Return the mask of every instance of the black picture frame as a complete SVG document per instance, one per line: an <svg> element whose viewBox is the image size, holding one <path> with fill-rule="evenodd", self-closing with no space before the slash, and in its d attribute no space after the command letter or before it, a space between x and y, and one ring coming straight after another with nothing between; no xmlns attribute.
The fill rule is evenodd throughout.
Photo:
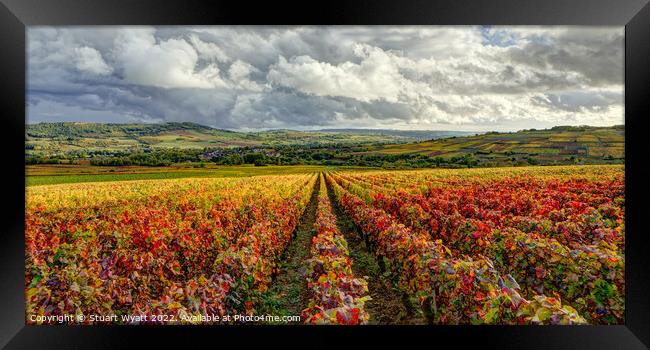
<svg viewBox="0 0 650 350"><path fill-rule="evenodd" d="M147 347L157 344L197 347L203 341L211 347L221 347L225 342L248 348L253 340L260 346L338 347L348 345L351 340L395 346L403 346L415 341L425 347L473 345L483 347L540 349L612 349L644 349L650 346L650 256L647 252L649 235L644 228L650 173L644 166L646 158L650 92L650 4L645 0L586 0L560 1L502 0L388 1L384 0L313 2L272 2L125 0L0 0L0 112L3 117L3 172L6 176L3 188L2 231L0 235L0 302L2 314L0 324L0 345L9 348L113 348L134 347L139 340ZM626 127L625 168L626 194L626 306L625 325L617 326L419 326L415 327L377 326L356 327L258 326L236 327L178 326L25 326L24 270L24 238L25 178L24 155L25 113L26 26L37 25L139 25L284 24L358 24L369 25L414 24L462 25L477 24L508 25L625 25L625 123Z"/></svg>

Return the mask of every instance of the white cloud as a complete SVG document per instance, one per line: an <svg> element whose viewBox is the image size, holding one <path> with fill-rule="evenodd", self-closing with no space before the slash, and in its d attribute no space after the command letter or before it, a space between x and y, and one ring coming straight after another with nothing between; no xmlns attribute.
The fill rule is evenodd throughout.
<svg viewBox="0 0 650 350"><path fill-rule="evenodd" d="M199 55L202 59L213 60L220 62L228 62L229 58L225 52L217 45L213 43L203 41L196 36L198 35L190 35L189 38L190 43L193 45Z"/></svg>
<svg viewBox="0 0 650 350"><path fill-rule="evenodd" d="M231 64L228 71L228 75L233 85L241 89L247 90L253 92L261 92L265 87L249 79L252 73L259 73L260 71L256 68L248 63L240 60L237 60Z"/></svg>
<svg viewBox="0 0 650 350"><path fill-rule="evenodd" d="M76 66L80 71L100 75L107 75L112 73L112 68L106 64L100 53L96 49L85 46L84 47L76 48L74 49Z"/></svg>
<svg viewBox="0 0 650 350"><path fill-rule="evenodd" d="M397 102L404 80L391 60L390 56L381 50L364 46L357 46L354 53L363 59L359 64L348 62L337 65L333 65L326 62L319 62L308 56L293 57L288 62L284 57L280 56L276 65L271 66L268 75L269 82L321 96L340 96L354 98L364 102L383 99L392 102Z"/></svg>
<svg viewBox="0 0 650 350"><path fill-rule="evenodd" d="M136 30L130 29L122 31L115 41L115 49L116 64L122 69L125 82L141 85L152 86L164 88L212 88L225 85L219 74L219 69L217 65L211 64L201 70L196 70L199 57L195 48L183 39L171 39L158 41L154 36L155 30Z"/></svg>

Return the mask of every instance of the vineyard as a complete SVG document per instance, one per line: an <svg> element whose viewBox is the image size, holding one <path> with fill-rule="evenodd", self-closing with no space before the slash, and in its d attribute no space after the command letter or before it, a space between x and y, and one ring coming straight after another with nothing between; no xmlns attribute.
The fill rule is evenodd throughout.
<svg viewBox="0 0 650 350"><path fill-rule="evenodd" d="M86 324L109 323L199 324L214 323L206 315L257 315L268 311L269 298L290 298L275 290L300 223L311 229L297 284L307 298L300 308L301 324L377 324L382 308L373 288L386 288L397 295L409 315L428 324L623 324L625 308L625 190L623 166L564 166L479 169L447 169L392 171L328 171L307 174L259 176L235 178L197 178L47 185L27 187L26 222L26 273L27 323L36 324L57 322L30 319L30 315L114 315L118 318L69 322ZM366 250L382 271L374 275L364 273L351 251ZM146 315L146 320L121 320L123 315ZM342 219L354 225L341 232ZM396 316L390 323L405 323Z"/></svg>

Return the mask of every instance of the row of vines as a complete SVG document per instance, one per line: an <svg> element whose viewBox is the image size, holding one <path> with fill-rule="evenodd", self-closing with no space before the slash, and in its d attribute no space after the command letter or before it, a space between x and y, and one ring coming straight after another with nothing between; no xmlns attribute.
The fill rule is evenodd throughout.
<svg viewBox="0 0 650 350"><path fill-rule="evenodd" d="M435 323L562 324L586 323L605 324L621 324L624 316L624 186L622 169L615 167L595 167L588 170L560 167L527 169L516 176L497 170L457 171L450 175L424 171L353 173L330 174L327 179L341 205L363 231L379 259L384 261L398 288L406 295L416 300L424 313Z"/></svg>
<svg viewBox="0 0 650 350"><path fill-rule="evenodd" d="M27 194L26 223L26 284L27 314L46 315L166 315L165 319L147 318L149 322L182 323L206 323L198 315L254 314L259 294L267 289L278 269L278 264L302 213L309 201L318 176L304 175L257 177L241 179L200 179L162 180L30 187Z"/></svg>
<svg viewBox="0 0 650 350"><path fill-rule="evenodd" d="M75 319L66 323L212 323L201 316L252 315L259 313L266 294L278 273L293 234L314 193L317 199L314 232L303 273L308 299L301 320L309 324L367 324L370 318L364 304L370 300L366 276L354 276L348 244L338 228L332 205L338 206L353 221L385 273L410 307L434 324L624 324L625 300L625 190L622 166L588 166L359 172L345 171L315 174L237 178L156 180L36 186L27 188L25 289L29 324L60 323L55 319L30 319L28 315L124 315L167 316L123 321Z"/></svg>

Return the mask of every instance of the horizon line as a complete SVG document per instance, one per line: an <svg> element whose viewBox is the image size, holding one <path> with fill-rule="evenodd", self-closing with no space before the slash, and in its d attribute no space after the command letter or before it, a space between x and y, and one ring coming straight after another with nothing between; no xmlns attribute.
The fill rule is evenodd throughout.
<svg viewBox="0 0 650 350"><path fill-rule="evenodd" d="M531 130L550 130L557 127L579 127L602 128L612 128L622 126L626 124L615 124L607 126L598 126L585 124L581 125L556 125L545 128L534 128L511 130L477 130L431 129L407 129L375 128L353 127L338 128L334 127L331 128L325 127L317 129L308 129L304 130L288 128L248 129L235 129L221 128L190 121L176 121L154 122L105 122L83 121L41 121L33 123L26 121L25 125L52 124L88 124L111 125L153 125L176 124L191 124L215 130L221 130L233 132L247 133L285 130L289 131L310 132L326 131L349 130L403 131L408 132L451 132L474 133L487 133L491 132L510 133Z"/></svg>

